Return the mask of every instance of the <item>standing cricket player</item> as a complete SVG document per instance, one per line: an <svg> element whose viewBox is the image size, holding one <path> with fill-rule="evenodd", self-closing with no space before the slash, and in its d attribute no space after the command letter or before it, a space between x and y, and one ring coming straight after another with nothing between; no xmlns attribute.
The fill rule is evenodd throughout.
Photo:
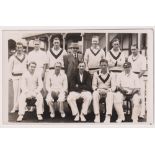
<svg viewBox="0 0 155 155"><path fill-rule="evenodd" d="M12 80L13 84L14 97L13 108L11 111L11 113L13 113L17 110L18 110L19 101L18 103L18 101L21 90L20 86L21 80L21 79L23 72L27 70L27 56L24 54L23 49L23 44L21 42L17 42L16 45L16 53L10 57L9 62L9 79Z"/></svg>

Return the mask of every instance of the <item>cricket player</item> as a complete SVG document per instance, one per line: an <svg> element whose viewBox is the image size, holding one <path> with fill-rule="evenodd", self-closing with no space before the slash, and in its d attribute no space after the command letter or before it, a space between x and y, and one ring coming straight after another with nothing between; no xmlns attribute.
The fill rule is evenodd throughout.
<svg viewBox="0 0 155 155"><path fill-rule="evenodd" d="M55 68L54 72L50 72L47 78L46 84L46 88L48 92L46 99L48 105L50 109L50 117L53 118L55 117L54 100L56 97L57 99L57 103L59 106L59 111L61 115L62 119L63 118L65 117L64 106L64 102L66 99L66 95L68 91L68 85L67 78L66 74L61 72L61 66L62 66L61 62L56 62L55 64Z"/></svg>
<svg viewBox="0 0 155 155"><path fill-rule="evenodd" d="M23 117L25 113L25 109L27 105L27 99L31 99L36 100L35 104L36 106L37 116L38 120L43 120L42 115L44 111L43 104L43 98L41 92L42 88L43 90L43 85L41 76L42 75L37 72L35 72L36 66L37 66L36 62L30 62L28 65L28 71L27 71L23 74L21 82L21 86L22 92L19 98L19 115L17 119L18 122L22 121Z"/></svg>
<svg viewBox="0 0 155 155"><path fill-rule="evenodd" d="M48 67L50 71L54 72L54 67L56 62L61 62L62 66L62 72L64 72L64 63L63 59L64 55L67 55L67 52L60 47L60 39L57 37L56 36L53 40L53 47L49 49L51 50L47 51L48 63Z"/></svg>
<svg viewBox="0 0 155 155"><path fill-rule="evenodd" d="M33 61L36 62L37 65L35 71L41 74L41 75L44 80L46 68L48 63L48 61L47 57L46 52L40 49L40 41L39 39L35 39L34 42L34 50L29 53L28 56L28 63Z"/></svg>
<svg viewBox="0 0 155 155"><path fill-rule="evenodd" d="M17 110L18 110L19 103L18 101L21 90L20 86L22 74L27 70L27 56L24 54L23 49L23 44L21 42L17 42L16 45L16 53L10 57L9 62L9 80L12 80L13 82L14 99L13 106L13 110L12 108L11 113L13 113Z"/></svg>
<svg viewBox="0 0 155 155"><path fill-rule="evenodd" d="M112 114L112 110L114 101L114 92L116 89L115 82L111 74L109 73L108 68L108 61L104 59L101 59L100 62L100 70L94 73L92 85L93 91L93 105L95 117L94 121L95 123L99 123L100 121L100 114L99 105L99 101L101 98L105 98L106 100L106 117L104 122L106 123L110 123L110 121Z"/></svg>
<svg viewBox="0 0 155 155"><path fill-rule="evenodd" d="M91 81L91 77L89 72L85 71L85 63L83 62L79 62L78 68L79 69L75 71L72 77L70 88L69 90L70 90L69 94L67 98L68 103L71 108L72 112L72 115L75 116L74 122L75 121L79 121L80 118L82 122L85 122L86 120L85 115L87 115L88 109L91 103L92 97L91 91L92 91ZM82 98L82 100L83 100L81 113L79 113L76 100L80 98Z"/></svg>
<svg viewBox="0 0 155 155"><path fill-rule="evenodd" d="M117 91L114 97L114 102L116 111L118 115L118 119L115 121L118 123L120 123L125 120L123 109L123 100L128 96L130 96L133 106L132 117L133 122L135 123L139 122L138 121L139 110L141 97L140 94L140 81L137 76L136 74L135 74L131 71L132 67L130 62L125 62L123 66L124 67L124 71L120 74L118 78L118 82Z"/></svg>
<svg viewBox="0 0 155 155"><path fill-rule="evenodd" d="M117 79L118 75L122 72L123 68L123 64L125 63L125 54L124 56L123 52L121 52L120 48L120 44L119 39L115 38L114 40L113 38L112 45L113 47L112 48L108 53L107 51L106 57L107 61L108 59L109 69L111 73L112 71L115 76L115 81L117 81Z"/></svg>
<svg viewBox="0 0 155 155"><path fill-rule="evenodd" d="M84 56L84 61L86 64L86 70L90 72L90 73L92 76L94 72L99 69L99 63L101 59L105 58L105 52L104 50L100 48L99 43L99 37L97 36L93 36L92 39L92 46L90 48L86 49Z"/></svg>
<svg viewBox="0 0 155 155"><path fill-rule="evenodd" d="M139 53L138 46L135 44L131 46L131 50L132 54L129 56L128 60L131 64L132 66L132 71L136 74L137 74L138 77L140 81L141 91L140 90L142 99L141 102L141 106L140 115L138 115L142 118L144 118L145 114L146 107L145 106L145 84L143 76L146 70L146 59L144 55L143 57L143 55Z"/></svg>

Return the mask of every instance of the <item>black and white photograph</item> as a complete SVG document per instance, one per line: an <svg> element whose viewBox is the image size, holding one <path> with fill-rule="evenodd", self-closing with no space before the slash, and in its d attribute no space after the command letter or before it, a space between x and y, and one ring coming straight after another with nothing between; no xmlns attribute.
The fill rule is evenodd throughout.
<svg viewBox="0 0 155 155"><path fill-rule="evenodd" d="M69 124L84 125L86 124L106 126L111 124L115 126L126 125L152 125L154 112L153 97L153 70L154 30L150 28L105 28L95 29L79 28L73 27L73 29L69 28L63 29L50 28L38 30L32 29L24 29L3 30L2 36L4 63L6 64L3 72L5 77L3 82L6 94L3 104L3 119L5 124L39 124L43 125L62 124L66 125Z"/></svg>
<svg viewBox="0 0 155 155"><path fill-rule="evenodd" d="M40 1L28 0L24 1L16 0L12 1L8 0L0 1L0 56L1 60L0 71L0 80L1 84L0 95L1 100L0 105L0 140L1 154L15 155L26 155L30 154L43 155L53 154L60 155L101 155L99 154L130 155L135 154L146 155L154 154L155 150L154 144L155 134L154 130L155 126L155 81L155 62L155 16L154 1L116 0L96 0L88 1L80 0L76 1L66 0L52 0Z"/></svg>

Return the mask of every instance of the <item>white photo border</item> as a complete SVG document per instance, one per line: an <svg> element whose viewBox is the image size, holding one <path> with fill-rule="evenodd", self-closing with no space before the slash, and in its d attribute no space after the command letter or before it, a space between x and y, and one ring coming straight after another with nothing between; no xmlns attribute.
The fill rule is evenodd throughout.
<svg viewBox="0 0 155 155"><path fill-rule="evenodd" d="M154 44L154 27L2 27L1 30L1 42L2 46L1 46L3 62L1 63L3 64L2 71L3 72L2 77L3 82L2 91L2 102L2 125L8 127L17 127L15 126L22 127L102 127L100 128L107 127L149 127L154 126L155 115L154 113L155 109L154 102L154 53L155 49ZM7 39L5 33L10 31L48 31L58 33L68 32L73 33L85 32L86 33L104 33L108 30L108 33L147 33L148 35L148 47L147 51L148 57L148 87L149 89L147 90L149 98L148 103L149 108L147 109L148 113L147 115L148 117L148 121L146 122L136 124L130 123L115 124L117 123L106 124L100 123L101 124L89 123L37 123L14 123L8 122L8 77L8 70L5 68L8 68L8 52L4 52L9 50L8 49L8 42L6 42Z"/></svg>

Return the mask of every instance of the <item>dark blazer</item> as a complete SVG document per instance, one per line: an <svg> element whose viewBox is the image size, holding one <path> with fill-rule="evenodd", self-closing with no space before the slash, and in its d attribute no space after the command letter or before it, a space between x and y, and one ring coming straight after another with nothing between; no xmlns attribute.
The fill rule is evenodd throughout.
<svg viewBox="0 0 155 155"><path fill-rule="evenodd" d="M65 55L63 58L64 62L64 66L65 72L68 78L68 81L72 80L71 79L72 74L74 73L78 66L80 59L79 61L78 57L76 58L75 59L73 55Z"/></svg>
<svg viewBox="0 0 155 155"><path fill-rule="evenodd" d="M91 93L92 89L92 82L90 73L86 71L84 71L83 76L83 80L81 83L80 79L79 70L77 69L73 74L72 78L71 79L70 89L68 90L78 92L86 91L90 91Z"/></svg>

